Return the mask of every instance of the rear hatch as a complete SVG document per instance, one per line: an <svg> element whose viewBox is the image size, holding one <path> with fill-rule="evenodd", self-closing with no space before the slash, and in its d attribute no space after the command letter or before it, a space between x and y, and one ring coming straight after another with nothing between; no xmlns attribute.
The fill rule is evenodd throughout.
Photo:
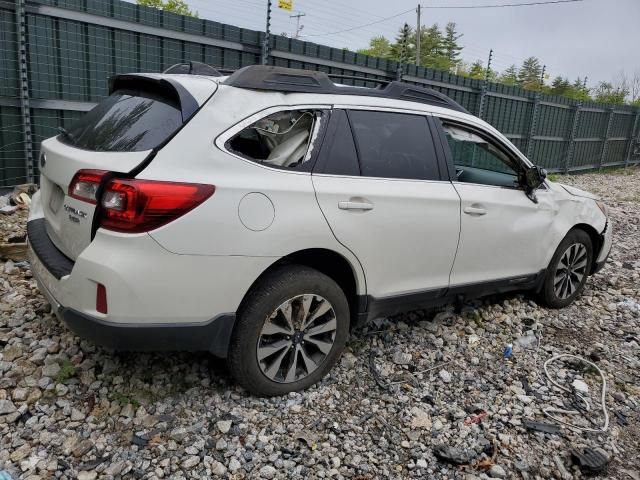
<svg viewBox="0 0 640 480"><path fill-rule="evenodd" d="M110 95L59 136L45 140L42 144L40 163L41 196L47 232L52 242L68 257L73 260L90 244L94 231L94 216L97 202L86 199L96 194L99 183L82 182L83 175L91 177L92 170L96 178L106 180L114 175L127 178L135 176L172 137L185 125L216 90L217 84L210 78L184 75L124 75L113 77L110 82ZM79 189L80 196L72 193L69 187Z"/></svg>

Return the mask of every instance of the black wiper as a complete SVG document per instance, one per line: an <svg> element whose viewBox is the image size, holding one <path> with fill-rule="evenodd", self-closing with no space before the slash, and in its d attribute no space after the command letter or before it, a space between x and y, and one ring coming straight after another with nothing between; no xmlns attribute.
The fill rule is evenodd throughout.
<svg viewBox="0 0 640 480"><path fill-rule="evenodd" d="M77 143L77 139L69 132L63 127L62 126L58 126L57 129L60 133L69 139L75 144Z"/></svg>

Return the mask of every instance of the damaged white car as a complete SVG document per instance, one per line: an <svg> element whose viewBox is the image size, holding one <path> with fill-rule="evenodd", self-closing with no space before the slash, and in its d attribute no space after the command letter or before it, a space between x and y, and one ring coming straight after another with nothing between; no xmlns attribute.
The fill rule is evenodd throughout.
<svg viewBox="0 0 640 480"><path fill-rule="evenodd" d="M580 294L588 277L603 266L612 245L606 207L588 193L550 182L506 137L440 93L395 81L373 88L342 86L323 73L252 65L225 77L165 74L120 75L110 80L111 95L60 135L43 142L40 160L41 190L34 196L28 227L32 271L59 318L81 336L111 348L129 350L205 350L228 359L230 371L243 387L258 394L276 395L308 387L322 378L338 359L351 328L371 318L513 289L534 292L548 307L565 307Z"/></svg>

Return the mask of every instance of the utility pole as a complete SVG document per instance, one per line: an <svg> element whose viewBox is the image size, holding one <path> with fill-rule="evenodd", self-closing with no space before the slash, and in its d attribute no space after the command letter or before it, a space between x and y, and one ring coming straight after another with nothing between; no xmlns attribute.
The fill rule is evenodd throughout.
<svg viewBox="0 0 640 480"><path fill-rule="evenodd" d="M305 16L307 14L299 12L297 14L291 15L290 14L290 18L296 18L296 31L293 37L294 39L298 39L300 35L300 33L304 27L304 25L300 26L300 21L301 17Z"/></svg>
<svg viewBox="0 0 640 480"><path fill-rule="evenodd" d="M267 0L266 26L264 40L262 48L262 64L267 66L269 59L269 55L270 33L270 28L271 14L272 2L271 0Z"/></svg>
<svg viewBox="0 0 640 480"><path fill-rule="evenodd" d="M587 82L588 76L585 76L583 83L583 90L587 91L586 90L587 88L586 85L587 87Z"/></svg>
<svg viewBox="0 0 640 480"><path fill-rule="evenodd" d="M546 71L546 65L543 65L543 66L540 79L540 83L541 89L544 85L544 79Z"/></svg>
<svg viewBox="0 0 640 480"><path fill-rule="evenodd" d="M420 67L421 51L420 53L421 47L421 6L419 3L416 10L417 14L416 40L416 65Z"/></svg>

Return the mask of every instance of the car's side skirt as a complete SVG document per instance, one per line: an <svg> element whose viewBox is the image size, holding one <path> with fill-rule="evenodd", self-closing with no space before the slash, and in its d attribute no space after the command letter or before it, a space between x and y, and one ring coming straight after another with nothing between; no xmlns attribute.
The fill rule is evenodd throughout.
<svg viewBox="0 0 640 480"><path fill-rule="evenodd" d="M448 288L441 288L403 294L380 298L369 296L362 296L358 303L361 309L358 315L358 325L372 319L418 309L435 307L455 301L463 301L467 299L480 297L488 295L520 290L539 290L544 280L546 268L536 273L485 282L452 286Z"/></svg>

